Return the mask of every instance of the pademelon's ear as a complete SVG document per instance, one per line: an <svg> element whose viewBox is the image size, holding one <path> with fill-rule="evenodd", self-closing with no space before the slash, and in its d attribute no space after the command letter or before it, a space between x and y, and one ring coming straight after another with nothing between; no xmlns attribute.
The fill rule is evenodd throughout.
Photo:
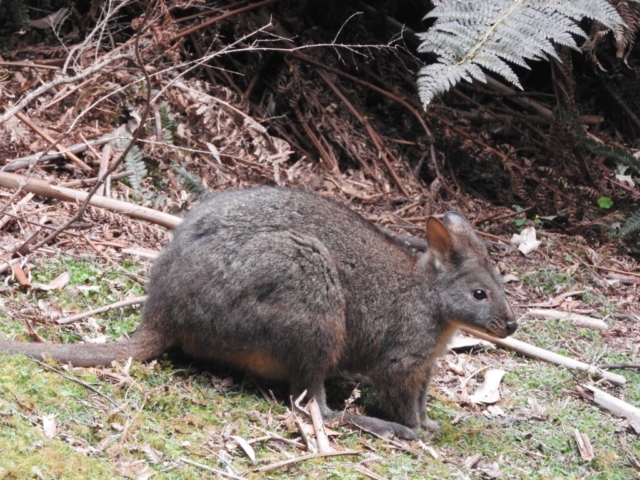
<svg viewBox="0 0 640 480"><path fill-rule="evenodd" d="M426 238L429 245L429 249L442 258L446 258L452 251L452 240L448 229L443 223L434 217L428 217L427 222Z"/></svg>
<svg viewBox="0 0 640 480"><path fill-rule="evenodd" d="M458 233L466 232L473 229L465 217L460 214L452 211L448 212L444 215L443 222L444 224L450 232Z"/></svg>

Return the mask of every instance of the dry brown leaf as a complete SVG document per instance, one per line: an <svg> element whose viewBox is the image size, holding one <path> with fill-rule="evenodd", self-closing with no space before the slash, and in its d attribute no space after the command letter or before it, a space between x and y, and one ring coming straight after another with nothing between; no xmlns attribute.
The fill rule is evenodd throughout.
<svg viewBox="0 0 640 480"><path fill-rule="evenodd" d="M466 468L470 469L474 467L480 460L483 456L480 454L476 454L470 457L469 457L464 461L463 466Z"/></svg>
<svg viewBox="0 0 640 480"><path fill-rule="evenodd" d="M26 287L30 287L31 283L28 278L21 266L17 263L11 265L12 269L16 279L21 286Z"/></svg>
<svg viewBox="0 0 640 480"><path fill-rule="evenodd" d="M38 299L38 308L46 315L51 319L54 320L58 318L62 317L63 313L61 308L52 300L42 299Z"/></svg>

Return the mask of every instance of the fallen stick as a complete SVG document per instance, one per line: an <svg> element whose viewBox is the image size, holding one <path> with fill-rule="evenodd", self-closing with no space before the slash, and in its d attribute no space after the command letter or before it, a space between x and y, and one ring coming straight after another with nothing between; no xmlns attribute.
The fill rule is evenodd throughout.
<svg viewBox="0 0 640 480"><path fill-rule="evenodd" d="M307 405L315 432L318 445L318 449L320 453L325 453L332 452L333 450L329 443L329 440L325 431L321 412L318 403L314 397Z"/></svg>
<svg viewBox="0 0 640 480"><path fill-rule="evenodd" d="M336 456L351 455L360 455L363 453L359 451L349 450L343 451L338 451L323 453L318 453L301 456L295 458L273 463L265 466L254 469L253 472L265 472L277 469L291 464L305 461L317 458Z"/></svg>
<svg viewBox="0 0 640 480"><path fill-rule="evenodd" d="M17 263L21 261L23 259L21 258L17 258L13 259L4 261L0 261L0 273L2 273L11 267L12 267L12 265Z"/></svg>
<svg viewBox="0 0 640 480"><path fill-rule="evenodd" d="M571 369L584 371L598 378L602 378L615 385L624 385L626 382L626 378L620 375L602 370L592 365L567 357L558 354L513 338L508 338L500 339L484 333L465 327L459 329L473 336L486 340L503 347L509 348L522 354L528 356L542 360Z"/></svg>
<svg viewBox="0 0 640 480"><path fill-rule="evenodd" d="M179 217L122 201L99 196L93 196L88 205L124 214L135 219L144 220L172 229L176 228L183 220ZM33 179L28 179L22 190L30 192L43 196L70 202L82 202L87 198L88 194L84 192L52 185L45 181ZM17 189L25 179L23 176L4 172L0 172L0 187L11 189Z"/></svg>
<svg viewBox="0 0 640 480"><path fill-rule="evenodd" d="M6 172L11 172L18 169L28 167L32 162L36 161L40 163L60 158L66 153L81 153L85 151L91 146L95 146L102 145L118 138L110 134L104 136L88 142L73 145L62 151L53 153L40 152L28 156L7 160L7 164L0 170Z"/></svg>
<svg viewBox="0 0 640 480"><path fill-rule="evenodd" d="M568 312L564 312L556 310L546 309L530 309L526 314L539 318L549 318L557 320L567 321L577 325L600 330L608 330L608 326L604 321L581 315Z"/></svg>
<svg viewBox="0 0 640 480"><path fill-rule="evenodd" d="M593 393L593 401L602 407L611 412L628 420L629 424L638 435L640 435L640 409L603 391L591 385L584 385L583 387Z"/></svg>
<svg viewBox="0 0 640 480"><path fill-rule="evenodd" d="M145 296L138 297L130 298L125 300L101 307L97 309L88 311L56 320L56 324L64 325L72 323L90 316L98 314L118 308L144 303L148 297Z"/></svg>

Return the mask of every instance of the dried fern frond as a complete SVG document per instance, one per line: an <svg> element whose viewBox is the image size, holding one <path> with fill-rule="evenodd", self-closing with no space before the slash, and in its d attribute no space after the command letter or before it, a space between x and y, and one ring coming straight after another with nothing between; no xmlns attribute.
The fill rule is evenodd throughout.
<svg viewBox="0 0 640 480"><path fill-rule="evenodd" d="M499 74L515 86L522 88L517 76L509 64L514 64L528 69L527 60L547 60L551 57L560 60L552 42L578 50L575 37L588 38L577 22L586 17L596 21L610 29L619 28L625 24L617 11L607 0L484 0L480 1L434 0L435 8L424 17L437 19L429 31L420 35L423 41L419 48L420 52L430 52L439 56L438 62L423 68L419 73L418 85L421 100L426 107L435 96L446 91L463 79L486 81L483 69Z"/></svg>

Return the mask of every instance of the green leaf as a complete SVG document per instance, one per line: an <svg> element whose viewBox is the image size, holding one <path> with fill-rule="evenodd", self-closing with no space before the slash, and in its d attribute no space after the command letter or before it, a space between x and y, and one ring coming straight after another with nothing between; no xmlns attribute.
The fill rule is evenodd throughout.
<svg viewBox="0 0 640 480"><path fill-rule="evenodd" d="M612 207L614 203L611 198L607 197L600 197L598 200L598 204L600 208L607 209L611 208Z"/></svg>

